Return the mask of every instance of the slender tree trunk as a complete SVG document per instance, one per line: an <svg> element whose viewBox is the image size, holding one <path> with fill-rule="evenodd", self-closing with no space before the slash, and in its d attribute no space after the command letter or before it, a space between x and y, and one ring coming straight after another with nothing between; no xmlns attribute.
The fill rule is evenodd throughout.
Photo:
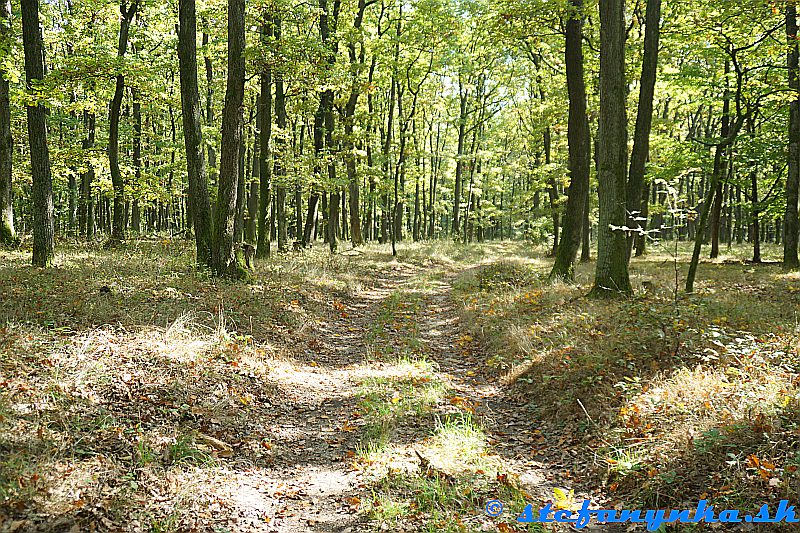
<svg viewBox="0 0 800 533"><path fill-rule="evenodd" d="M135 179L137 184L140 184L142 180L142 124L141 105L138 90L132 90L133 104L134 131L133 142L133 160L135 171ZM133 199L131 228L133 232L138 233L140 230L140 223L141 215L139 203L139 198Z"/></svg>
<svg viewBox="0 0 800 533"><path fill-rule="evenodd" d="M212 227L211 212L203 145L201 121L201 112L197 74L196 39L196 19L195 0L180 0L179 7L178 51L184 142L186 152L188 180L188 205L190 213L190 222L194 230L196 248L197 264L212 268Z"/></svg>
<svg viewBox="0 0 800 533"><path fill-rule="evenodd" d="M352 40L348 45L348 53L350 61L352 79L349 98L345 107L344 119L345 123L345 147L346 167L348 175L348 182L351 241L354 247L362 244L363 240L361 232L360 213L360 193L357 172L357 167L354 149L353 133L355 113L358 99L363 82L358 84L358 78L365 65L365 45L361 45L360 53L356 53L356 43ZM367 4L366 0L358 0L358 9L354 23L354 30L358 32L361 28L365 11Z"/></svg>
<svg viewBox="0 0 800 533"><path fill-rule="evenodd" d="M626 203L629 217L627 226L635 230L645 228L647 223L641 224L638 218L643 218L641 210L643 188L644 190L646 162L649 156L650 136L653 113L653 102L657 72L661 11L661 0L647 0L645 24L646 24L638 109L626 193ZM635 231L628 239L628 260L630 260L631 249L638 233Z"/></svg>
<svg viewBox="0 0 800 533"><path fill-rule="evenodd" d="M302 243L303 241L303 227L302 196L302 190L299 178L295 184L294 195L295 219L295 239ZM304 137L306 126L301 126L297 150L298 156L302 157L304 149Z"/></svg>
<svg viewBox="0 0 800 533"><path fill-rule="evenodd" d="M11 116L8 73L6 66L0 66L0 245L14 245L17 241L17 237L14 224L12 185L13 142L11 131ZM4 48L12 37L11 18L11 5L10 0L0 0L0 42Z"/></svg>
<svg viewBox="0 0 800 533"><path fill-rule="evenodd" d="M260 131L259 138L260 146L259 153L260 175L258 235L257 252L259 257L265 258L271 256L271 229L269 225L269 217L272 207L272 187L271 150L270 146L272 127L272 69L268 65L263 68L260 78ZM264 12L264 22L261 27L261 39L265 44L274 34L274 29L269 14Z"/></svg>
<svg viewBox="0 0 800 533"><path fill-rule="evenodd" d="M31 161L33 212L33 244L32 265L39 267L51 267L54 255L54 229L52 183L47 137L47 111L43 104L27 106L28 135ZM22 21L26 79L28 91L34 92L34 86L44 78L44 53L39 20L39 0L21 0Z"/></svg>
<svg viewBox="0 0 800 533"><path fill-rule="evenodd" d="M649 201L651 185L649 181L645 183L642 195L640 213L641 211L641 218L645 219L641 226L645 229L647 228L647 220L649 216ZM646 253L647 241L647 234L641 233L636 235L635 240L635 257L641 257Z"/></svg>
<svg viewBox="0 0 800 533"><path fill-rule="evenodd" d="M285 181L287 156L286 149L287 121L283 72L277 71L275 79L275 106L276 124L279 129L279 134L276 138L276 150L274 156L274 173L277 187L275 200L276 204L277 239L278 248L279 252L286 252L288 248L287 223L286 216L286 185ZM282 29L280 17L274 19L274 33L276 41L280 42Z"/></svg>
<svg viewBox="0 0 800 533"><path fill-rule="evenodd" d="M239 158L239 147L242 141L243 106L245 73L245 0L228 0L228 72L222 128L222 143L216 212L214 219L214 241L212 251L212 261L217 275L238 278L244 277L246 273L235 249L233 240Z"/></svg>
<svg viewBox="0 0 800 533"><path fill-rule="evenodd" d="M786 8L786 30L789 47L787 60L789 87L793 94L790 104L789 121L788 173L786 183L786 207L784 219L784 250L783 259L784 267L794 269L800 267L800 261L798 257L798 239L800 235L800 221L798 221L798 191L800 187L800 78L799 65L800 53L798 47L798 30L796 4L788 1Z"/></svg>
<svg viewBox="0 0 800 533"><path fill-rule="evenodd" d="M714 200L711 213L711 248L710 259L716 259L719 255L719 246L721 215L724 197L723 196L723 177L727 172L727 147L724 147L720 150L716 150L720 158L715 157L714 166L714 175L717 176L717 180L713 182L713 196ZM724 100L722 122L722 134L723 138L728 136L730 128L730 95L726 89ZM726 60L725 66L726 82L727 84L727 76L730 72L730 62Z"/></svg>
<svg viewBox="0 0 800 533"><path fill-rule="evenodd" d="M561 239L556 252L555 263L550 275L556 278L574 279L574 265L581 241L589 189L590 159L590 134L587 110L582 48L583 0L570 0L574 10L566 24L566 50L565 55L569 101L568 138L571 182L569 187L566 211L563 220Z"/></svg>
<svg viewBox="0 0 800 533"><path fill-rule="evenodd" d="M595 296L609 296L619 294L628 294L632 292L628 271L626 234L620 230L626 223L625 194L627 171L627 132L625 64L625 37L624 0L600 0L600 98L599 135L599 204L598 253L594 288L591 293Z"/></svg>
<svg viewBox="0 0 800 533"><path fill-rule="evenodd" d="M553 239L552 248L550 252L550 256L555 256L560 242L560 231L561 227L560 220L560 215L558 205L559 192L557 182L553 176L548 181L548 194L553 227ZM543 144L545 159L545 165L550 165L551 161L551 150L552 138L551 131L549 126L545 126L543 134ZM543 101L544 97L543 92L540 95Z"/></svg>
<svg viewBox="0 0 800 533"><path fill-rule="evenodd" d="M125 203L125 183L119 166L119 136L120 114L125 87L125 79L124 72L119 72L116 77L115 91L111 102L109 116L109 130L108 153L114 196L112 231L111 236L112 240L121 240L125 238L126 217L124 213ZM121 0L120 7L120 26L117 56L121 61L127 52L129 28L138 8L138 0L134 0L127 7L127 0Z"/></svg>
<svg viewBox="0 0 800 533"><path fill-rule="evenodd" d="M207 48L204 54L204 61L206 84L206 108L205 117L207 126L211 127L215 126L214 105L214 83L213 66L210 55ZM217 164L216 153L214 143L207 143L208 159L208 174L212 185L216 183L217 175ZM207 47L209 43L209 35L203 32L202 39L202 43L203 47Z"/></svg>
<svg viewBox="0 0 800 533"><path fill-rule="evenodd" d="M750 177L751 179L752 223L751 232L752 230L751 237L753 245L753 263L759 263L762 261L761 252L761 238L760 215L760 211L758 185L758 177L756 172L752 172Z"/></svg>
<svg viewBox="0 0 800 533"><path fill-rule="evenodd" d="M580 263L587 263L591 261L591 233L590 210L590 197L591 191L589 190L585 197L584 212L584 219L582 227L582 241Z"/></svg>
<svg viewBox="0 0 800 533"><path fill-rule="evenodd" d="M452 226L451 231L453 239L457 240L459 238L460 224L460 208L462 192L463 168L463 159L466 137L467 108L468 96L469 94L468 89L464 88L459 78L459 108L457 152L453 198L454 205L453 207Z"/></svg>
<svg viewBox="0 0 800 533"><path fill-rule="evenodd" d="M94 149L95 139L95 128L96 118L94 113L85 108L83 115L83 120L86 134L82 144L86 161L86 171L81 178L81 187L79 204L82 209L82 233L86 240L90 240L94 237L95 231L95 205L92 187L95 175L94 166L90 156L89 158L90 151Z"/></svg>
<svg viewBox="0 0 800 533"><path fill-rule="evenodd" d="M239 155L236 204L234 222L234 247L240 246L244 240L245 210L247 199L247 174L249 151L247 147L249 142L249 130L243 129L242 136L242 140L239 146ZM257 100L255 104L251 103L251 111L249 121L251 122L253 118L253 107L257 104Z"/></svg>

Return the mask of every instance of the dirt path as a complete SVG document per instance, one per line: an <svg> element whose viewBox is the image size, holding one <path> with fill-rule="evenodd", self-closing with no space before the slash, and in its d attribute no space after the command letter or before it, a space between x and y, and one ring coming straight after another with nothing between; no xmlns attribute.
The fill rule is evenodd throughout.
<svg viewBox="0 0 800 533"><path fill-rule="evenodd" d="M286 372L271 375L285 391L288 404L283 408L285 416L276 427L275 465L266 478L267 492L275 499L267 514L274 517L267 530L284 533L307 532L361 532L366 525L359 522L358 503L363 495L363 486L359 472L352 467L352 456L361 438L353 425L353 412L358 409L357 384L354 378L368 367L366 334L377 311L389 295L416 271L399 265L390 274L374 280L374 285L340 306L338 319L315 326L315 334L318 342L312 351L306 353L306 362Z"/></svg>
<svg viewBox="0 0 800 533"><path fill-rule="evenodd" d="M547 475L543 465L528 460L529 454L515 448L513 442L502 442L508 431L509 418L516 416L510 423L525 424L518 416L519 407L505 400L499 386L489 381L476 366L476 358L468 357L451 293L454 274L437 267L422 268L396 262L390 270L379 274L374 280L374 284L344 303L337 320L318 325L316 330L320 343L300 370L276 378L286 391L288 404L282 426L278 429L275 467L268 480L273 498L271 531L292 533L309 531L332 532L363 531L367 527L357 513L358 503L365 498L365 486L358 471L352 467L352 454L361 438L358 430L354 430L353 414L358 408L357 379L376 365L369 361L370 346L367 334L391 294L412 285L422 276L427 276L426 289L414 318L418 337L429 360L436 364L438 377L456 394L472 406L494 441L504 447L504 459L519 476L519 480L530 494L544 494ZM424 438L433 428L423 427L399 428L399 433L417 433L399 437ZM405 332L389 328L388 342L396 341Z"/></svg>

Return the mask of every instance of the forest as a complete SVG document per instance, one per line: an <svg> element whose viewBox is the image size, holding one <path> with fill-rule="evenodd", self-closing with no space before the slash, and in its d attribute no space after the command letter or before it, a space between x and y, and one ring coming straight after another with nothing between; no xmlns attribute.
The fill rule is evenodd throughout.
<svg viewBox="0 0 800 533"><path fill-rule="evenodd" d="M800 49L797 0L73 0L0 0L0 532L167 532L572 531L577 524L523 520L539 511L697 509L700 501L753 519L760 509L800 501L800 211ZM657 531L795 531L791 517L768 523L683 524L676 516ZM593 521L587 531L645 531L648 524Z"/></svg>

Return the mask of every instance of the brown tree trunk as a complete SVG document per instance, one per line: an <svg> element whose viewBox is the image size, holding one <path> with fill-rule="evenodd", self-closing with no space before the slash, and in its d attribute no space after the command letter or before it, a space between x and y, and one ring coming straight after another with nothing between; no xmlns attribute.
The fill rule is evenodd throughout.
<svg viewBox="0 0 800 533"><path fill-rule="evenodd" d="M458 122L457 153L454 189L453 194L454 200L451 232L453 240L459 239L460 223L460 208L462 192L463 170L463 158L466 139L467 106L469 90L463 86L459 78L459 109L460 109Z"/></svg>
<svg viewBox="0 0 800 533"><path fill-rule="evenodd" d="M218 189L214 226L212 257L213 266L217 275L238 278L244 277L246 273L235 249L233 240L239 165L239 148L242 140L244 84L245 80L245 0L228 0L228 72L222 128L222 143Z"/></svg>
<svg viewBox="0 0 800 533"><path fill-rule="evenodd" d="M137 184L141 184L142 176L142 124L141 105L138 90L132 90L133 106L134 129L133 144L133 160L135 171L135 180ZM133 232L138 233L140 232L141 213L139 203L139 199L135 198L132 205L131 228Z"/></svg>
<svg viewBox="0 0 800 533"><path fill-rule="evenodd" d="M258 235L257 248L257 256L264 258L271 256L271 237L269 223L269 216L271 212L272 190L272 170L270 166L271 154L270 146L272 126L272 70L270 66L265 66L261 73L260 80L260 102L259 155L260 175ZM261 36L262 42L266 43L275 33L268 14L264 13L264 22L261 27Z"/></svg>
<svg viewBox="0 0 800 533"><path fill-rule="evenodd" d="M27 106L28 135L31 161L33 213L33 244L32 265L40 267L51 267L54 255L54 229L52 183L47 137L47 109L41 104ZM28 91L34 92L34 85L44 78L44 55L39 18L39 7L38 0L21 0L22 21L26 79Z"/></svg>
<svg viewBox="0 0 800 533"><path fill-rule="evenodd" d="M798 239L800 235L800 221L798 221L798 198L800 186L800 74L798 70L800 55L797 38L798 28L796 6L794 2L788 2L786 8L786 30L789 47L787 60L789 89L793 92L790 104L789 123L788 172L786 184L786 207L784 219L784 252L783 257L784 267L794 269L800 267L800 260L798 260Z"/></svg>
<svg viewBox="0 0 800 533"><path fill-rule="evenodd" d="M203 150L202 122L197 73L196 42L196 21L195 0L180 0L179 7L178 52L184 140L187 160L189 217L195 236L197 264L212 268L212 222L205 161Z"/></svg>
<svg viewBox="0 0 800 533"><path fill-rule="evenodd" d="M85 137L82 142L84 153L86 160L86 170L81 177L81 182L79 202L79 206L81 225L81 233L86 240L90 240L94 237L95 231L95 208L94 196L92 193L92 185L95 175L94 165L88 155L89 151L94 148L95 140L95 130L96 118L94 112L85 109L83 115L83 121L86 132Z"/></svg>
<svg viewBox="0 0 800 533"><path fill-rule="evenodd" d="M590 134L587 109L582 47L583 7L583 0L571 0L571 6L574 10L566 24L566 49L565 56L569 102L568 136L569 154L570 182L567 204L562 224L562 234L555 256L555 263L550 276L556 278L574 279L574 265L581 242L589 186L590 164Z"/></svg>
<svg viewBox="0 0 800 533"><path fill-rule="evenodd" d="M626 204L629 217L627 226L635 230L641 230L628 237L628 261L637 235L647 225L640 223L639 219L644 218L641 207L645 178L645 169L647 160L649 156L650 136L653 113L653 102L657 72L661 11L661 0L647 0L645 23L646 23L638 109L634 135L634 142L632 152L626 192Z"/></svg>
<svg viewBox="0 0 800 533"><path fill-rule="evenodd" d="M213 65L207 49L204 55L204 61L206 84L206 110L205 117L207 126L211 127L215 126L214 122L215 118L214 113L214 86ZM208 159L208 174L212 184L216 183L217 175L217 163L215 147L213 143L207 143ZM203 32L202 39L202 43L203 47L207 47L209 43L209 35Z"/></svg>
<svg viewBox="0 0 800 533"><path fill-rule="evenodd" d="M625 39L624 0L600 0L600 88L599 143L598 164L599 200L598 253L593 294L600 297L632 293L628 271L626 234L620 230L626 223L625 192L627 177L627 132L625 64Z"/></svg>
<svg viewBox="0 0 800 533"><path fill-rule="evenodd" d="M276 205L277 241L279 251L284 252L288 250L287 222L286 217L286 185L285 181L287 153L286 133L287 121L283 73L278 71L275 78L275 106L276 124L280 132L276 139L276 150L274 156L274 174L277 186L275 199ZM274 34L277 42L281 41L281 19L276 17L274 21Z"/></svg>
<svg viewBox="0 0 800 533"><path fill-rule="evenodd" d="M7 70L3 65L0 69L0 245L14 245L17 241L14 223L12 187L13 141L11 131L11 117L8 74ZM12 38L11 17L11 7L10 0L0 0L0 41L5 42Z"/></svg>
<svg viewBox="0 0 800 533"><path fill-rule="evenodd" d="M125 238L126 217L124 212L125 204L125 183L121 173L119 162L119 134L120 114L125 85L124 72L119 72L116 77L115 91L110 105L109 118L109 130L108 153L114 196L112 231L111 236L112 240L121 240ZM117 56L121 61L127 52L129 28L138 8L138 0L133 0L131 4L127 7L127 0L122 0L120 4L120 26Z"/></svg>

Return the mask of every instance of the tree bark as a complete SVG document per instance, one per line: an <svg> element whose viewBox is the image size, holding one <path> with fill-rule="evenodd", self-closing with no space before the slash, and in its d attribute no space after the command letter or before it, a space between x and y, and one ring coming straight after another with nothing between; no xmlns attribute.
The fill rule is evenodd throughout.
<svg viewBox="0 0 800 533"><path fill-rule="evenodd" d="M566 24L566 49L565 56L569 103L568 133L570 181L566 211L563 218L561 237L555 256L555 263L550 275L554 278L574 279L574 265L581 242L589 186L590 164L590 134L587 109L582 47L583 7L583 0L571 0L571 8L570 17Z"/></svg>
<svg viewBox="0 0 800 533"><path fill-rule="evenodd" d="M286 96L285 94L283 72L277 71L275 78L275 98L274 102L276 119L276 124L279 130L279 134L276 138L276 150L274 156L274 174L277 188L275 200L276 204L277 242L279 252L286 252L288 248L287 223L286 216L286 162L288 158L286 138L287 132ZM281 19L276 17L273 25L276 42L280 43L282 30L281 25Z"/></svg>
<svg viewBox="0 0 800 533"><path fill-rule="evenodd" d="M351 78L350 94L345 107L344 117L345 125L345 136L344 147L348 180L351 242L355 248L363 243L360 218L360 194L353 137L355 113L358 99L360 95L360 89L363 83L359 83L359 76L365 65L365 45L361 45L360 53L357 53L355 41L351 40L347 46L351 69ZM354 23L354 31L359 32L361 28L367 4L366 0L358 0L358 8Z"/></svg>
<svg viewBox="0 0 800 533"><path fill-rule="evenodd" d="M628 261L637 235L643 226L636 218L644 218L641 207L645 178L646 163L649 156L650 137L653 113L653 103L657 72L662 0L647 0L645 20L645 34L638 109L634 135L634 142L632 152L626 192L626 203L629 216L627 227L634 229L634 233L628 237Z"/></svg>
<svg viewBox="0 0 800 533"><path fill-rule="evenodd" d="M787 59L789 88L793 95L790 105L789 120L788 173L786 183L786 207L784 219L784 250L783 259L784 267L794 269L800 267L800 260L798 260L798 239L800 235L800 222L798 218L798 198L800 186L800 78L798 69L800 56L797 38L798 29L797 18L797 9L794 2L788 2L786 8L786 30L789 47Z"/></svg>
<svg viewBox="0 0 800 533"><path fill-rule="evenodd" d="M260 81L260 89L261 93L259 114L261 123L259 135L259 143L260 187L259 194L260 200L259 209L257 255L263 258L271 256L271 239L269 223L269 215L271 211L272 191L272 170L270 166L271 155L270 146L272 127L272 69L267 64L261 72ZM262 43L267 43L272 36L274 30L268 14L264 13L264 22L261 28L261 35Z"/></svg>
<svg viewBox="0 0 800 533"><path fill-rule="evenodd" d="M125 238L125 232L126 218L124 213L125 203L125 183L121 173L119 162L119 134L120 114L125 86L125 77L124 72L119 72L116 77L115 91L110 105L109 118L109 130L108 155L114 194L112 231L111 240L121 240ZM138 0L133 0L131 4L127 7L127 0L121 0L120 7L120 25L117 57L121 62L127 52L129 28L138 8Z"/></svg>
<svg viewBox="0 0 800 533"><path fill-rule="evenodd" d="M95 208L94 197L92 191L92 185L94 180L95 174L94 166L89 155L95 144L95 136L96 118L95 113L85 109L83 113L83 120L86 133L85 137L82 142L84 153L86 160L86 170L81 177L81 185L79 201L79 206L81 226L81 232L87 241L93 239L95 232Z"/></svg>
<svg viewBox="0 0 800 533"><path fill-rule="evenodd" d="M601 297L632 293L628 271L626 234L619 229L626 224L625 194L627 171L627 132L625 60L625 39L624 0L600 0L600 86L599 147L598 159L599 167L599 205L598 252L594 286L592 295Z"/></svg>
<svg viewBox="0 0 800 533"><path fill-rule="evenodd" d="M204 56L204 63L206 83L206 114L205 112L206 125L210 127L214 126L214 83L213 66L210 55L206 48ZM207 143L208 159L208 175L213 185L217 177L217 163L215 147L213 143ZM209 36L205 31L202 35L202 43L203 47L207 47L209 43Z"/></svg>
<svg viewBox="0 0 800 533"><path fill-rule="evenodd" d="M233 242L239 167L239 149L242 139L244 86L245 78L245 0L228 0L227 8L228 18L228 71L222 129L222 144L216 210L214 220L214 239L212 251L212 264L217 275L239 279L247 276Z"/></svg>
<svg viewBox="0 0 800 533"><path fill-rule="evenodd" d="M179 0L179 10L178 49L183 129L187 161L188 183L188 202L191 215L190 219L195 235L197 263L212 268L212 229L211 212L203 145L200 103L197 74L196 41L196 21L195 0Z"/></svg>
<svg viewBox="0 0 800 533"><path fill-rule="evenodd" d="M135 180L137 185L141 184L142 176L142 126L141 103L139 96L138 90L132 89L133 107L134 128L133 143L133 162L135 170ZM134 233L140 232L141 213L139 203L139 199L135 198L132 205L131 228Z"/></svg>
<svg viewBox="0 0 800 533"><path fill-rule="evenodd" d="M32 265L39 267L51 267L54 255L54 231L52 181L47 136L47 111L44 104L27 106L27 116L32 179L33 221L33 244ZM27 89L34 94L39 90L36 86L44 77L44 54L39 17L39 0L21 0L24 54Z"/></svg>
<svg viewBox="0 0 800 533"><path fill-rule="evenodd" d="M454 240L459 239L460 223L460 208L462 192L463 170L463 160L466 137L467 105L469 93L468 89L464 88L459 78L459 112L455 179L453 195L453 212L451 233Z"/></svg>
<svg viewBox="0 0 800 533"><path fill-rule="evenodd" d="M17 243L17 237L14 224L12 187L13 142L11 130L11 117L8 74L6 67L1 67L0 72L0 245L13 245ZM10 0L0 0L0 50L9 54L13 37L11 25L11 5Z"/></svg>

